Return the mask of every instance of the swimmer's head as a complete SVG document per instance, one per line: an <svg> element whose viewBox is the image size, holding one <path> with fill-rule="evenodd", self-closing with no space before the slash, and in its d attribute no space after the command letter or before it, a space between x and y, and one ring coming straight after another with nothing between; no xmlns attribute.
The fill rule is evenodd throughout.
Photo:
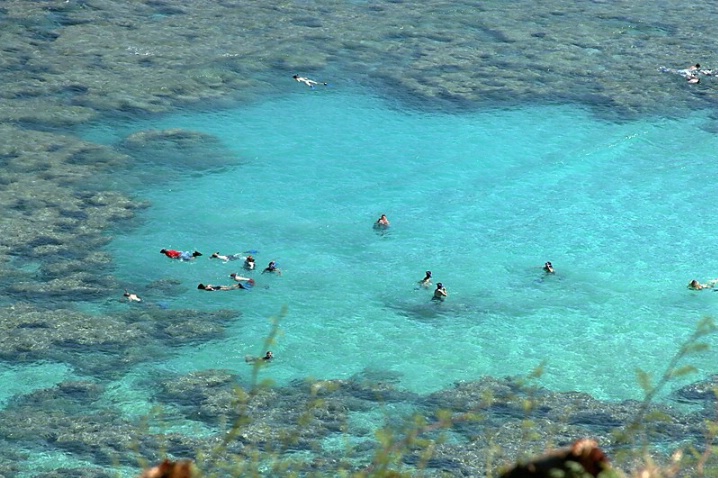
<svg viewBox="0 0 718 478"><path fill-rule="evenodd" d="M167 250L165 249L160 249L162 250L159 252L163 254L167 252Z"/></svg>
<svg viewBox="0 0 718 478"><path fill-rule="evenodd" d="M219 256L219 252L217 252L213 253L210 257L211 258L218 258Z"/></svg>
<svg viewBox="0 0 718 478"><path fill-rule="evenodd" d="M193 257L197 257L202 256L202 253L198 252L199 251L194 251L192 255Z"/></svg>
<svg viewBox="0 0 718 478"><path fill-rule="evenodd" d="M204 289L207 287L204 284L200 283L199 285L198 283L197 289Z"/></svg>
<svg viewBox="0 0 718 478"><path fill-rule="evenodd" d="M433 276L432 275L432 272L427 270L426 272L426 276L429 277Z"/></svg>
<svg viewBox="0 0 718 478"><path fill-rule="evenodd" d="M441 283L437 283L437 288L443 288L443 284Z"/></svg>
<svg viewBox="0 0 718 478"><path fill-rule="evenodd" d="M234 278L238 275L235 273L231 273L229 276L233 278Z"/></svg>

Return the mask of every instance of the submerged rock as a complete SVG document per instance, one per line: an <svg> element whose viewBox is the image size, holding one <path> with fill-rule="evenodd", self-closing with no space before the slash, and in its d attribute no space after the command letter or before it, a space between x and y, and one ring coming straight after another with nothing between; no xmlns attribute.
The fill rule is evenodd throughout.
<svg viewBox="0 0 718 478"><path fill-rule="evenodd" d="M171 129L167 130L151 130L134 133L123 140L119 145L120 150L134 157L139 163L158 165L172 168L180 173L189 174L195 171L201 171L217 169L231 165L235 162L234 153L227 148L217 137L204 133L179 129Z"/></svg>

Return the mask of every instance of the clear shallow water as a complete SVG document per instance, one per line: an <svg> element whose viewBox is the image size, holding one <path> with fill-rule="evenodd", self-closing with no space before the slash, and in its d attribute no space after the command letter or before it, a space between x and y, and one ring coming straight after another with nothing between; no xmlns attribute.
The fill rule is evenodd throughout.
<svg viewBox="0 0 718 478"><path fill-rule="evenodd" d="M242 312L224 340L178 350L175 358L152 366L182 372L222 367L250 376L243 356L259 353L270 327L267 318L288 307L274 351L277 359L265 373L279 384L302 378L345 378L368 369L398 372L403 387L424 394L463 380L528 373L545 359L548 368L540 383L554 390L580 390L610 400L640 397L634 371L638 366L657 375L703 315L716 315L718 294L686 290L689 279L707 280L718 276L714 236L718 223L713 210L716 137L700 128L707 120L700 115L681 120L652 119L622 124L605 123L571 107L532 107L454 115L396 109L361 91L298 88L291 95L237 110L179 115L133 124L104 125L85 133L92 141L113 142L139 130L182 128L216 135L239 159L235 165L202 175L165 165L144 165L142 175L174 178L136 191L152 203L139 228L118 234L107 249L116 257L118 278L142 287L156 280L175 278L187 285L187 293L161 301L171 308L231 308ZM281 277L254 274L258 284L253 290L209 293L196 290L197 282L230 284L229 272L241 272L240 265L207 259L213 250L228 254L256 248L259 269L276 259L284 273ZM442 305L430 302L431 290L417 290L416 283L428 268L449 289L450 298ZM206 255L189 264L170 261L157 252L162 248L202 251ZM389 232L380 236L370 226L382 212L393 222ZM132 402L143 397L125 383L114 392ZM713 370L710 356L691 359L705 375ZM546 259L553 262L558 274L545 278L540 267Z"/></svg>

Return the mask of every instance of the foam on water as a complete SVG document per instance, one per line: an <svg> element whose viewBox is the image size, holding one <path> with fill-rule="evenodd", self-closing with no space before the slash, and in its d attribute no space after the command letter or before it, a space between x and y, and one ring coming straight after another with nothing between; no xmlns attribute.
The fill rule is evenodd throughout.
<svg viewBox="0 0 718 478"><path fill-rule="evenodd" d="M140 287L159 279L176 278L188 287L185 293L165 301L171 308L231 308L242 312L224 340L180 349L174 359L156 364L158 368L184 372L222 367L250 375L243 356L259 353L270 326L267 318L288 306L274 350L277 359L264 373L280 384L299 378L345 378L368 369L398 372L403 387L422 393L480 377L525 374L545 360L548 370L540 383L555 390L581 390L605 399L640 398L634 372L639 367L658 374L702 316L716 314L718 294L686 290L689 279L708 280L718 276L718 261L712 251L718 222L713 210L716 137L700 128L705 118L698 116L681 120L653 119L622 124L602 123L581 110L568 107L533 107L452 115L433 112L402 111L362 92L327 89L299 90L290 96L230 111L184 114L128 125L107 125L85 133L94 141L112 142L139 130L181 128L217 135L239 157L239 164L202 175L165 165L142 165L174 180L139 189L136 194L151 201L140 228L118 234L108 248L117 262L117 276ZM210 252L232 253L258 249L254 290L208 293L196 290L196 283L230 284L229 272L241 272L239 264L208 260ZM451 295L444 304L431 303L431 290L417 290L416 283L429 268ZM204 256L191 263L172 262L158 253L161 248L202 251ZM386 234L377 234L370 226L384 212L393 224ZM282 277L258 273L271 259L279 262ZM558 274L545 278L540 266L550 259ZM705 373L711 368L708 357L691 359Z"/></svg>

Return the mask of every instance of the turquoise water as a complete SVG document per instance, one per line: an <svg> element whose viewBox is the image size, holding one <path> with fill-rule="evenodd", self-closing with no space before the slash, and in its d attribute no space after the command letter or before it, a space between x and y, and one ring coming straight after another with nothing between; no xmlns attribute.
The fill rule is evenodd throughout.
<svg viewBox="0 0 718 478"><path fill-rule="evenodd" d="M246 386L252 372L244 356L264 354L272 317L286 309L273 350L276 357L261 373L279 385L292 385L269 414L292 416L298 379L378 378L422 395L486 376L526 375L545 362L539 385L555 391L581 391L608 401L642 398L636 368L658 377L703 316L717 316L718 293L688 291L688 281L718 279L715 237L716 76L705 75L693 86L674 72L696 63L716 69L710 29L718 15L712 4L609 2L282 2L281 6L263 2L18 2L2 5L0 125L0 198L5 208L0 260L6 330L0 374L4 456L0 461L0 475L31 477L50 471L78 475L98 466L125 477L137 476L140 456L153 464L166 452L193 455L194 447L159 450L151 442L173 432L204 439L197 447L209 447L222 429L189 413L178 390L190 389L191 397L216 396L204 379L171 374L227 368ZM386 403L350 405L357 397L347 392L347 433L318 436L318 454L343 453L354 443L362 461L376 426L398 421L436 399L398 393ZM212 251L231 254L257 249L256 285L251 291L201 292L196 283L229 284L241 265L208 259ZM502 430L487 450L468 432L457 430L457 442L471 441L471 450L456 450L457 461L479 474L494 453L519 425L497 415L489 420ZM149 322L166 316L156 306L181 311L167 316L178 324L186 310L206 312L211 326L180 337ZM699 372L672 384L665 392L715 373L715 351L688 359ZM431 290L416 286L428 268L450 291L446 303L431 302ZM202 251L205 255L187 264L159 255L161 248ZM330 83L313 90L292 80L294 72ZM371 228L380 214L387 214L393 226L382 235ZM145 298L141 305L121 301L124 286ZM260 275L269 260L277 260L283 276ZM229 323L208 314L218 308L237 312ZM151 439L137 448L125 438L147 431ZM125 323L138 344L117 340ZM551 260L558 273L546 277L540 267ZM676 416L690 430L701 419ZM118 193L120 205L94 195ZM693 440L673 429L665 437ZM261 429L259 440L276 438Z"/></svg>
<svg viewBox="0 0 718 478"><path fill-rule="evenodd" d="M718 295L711 291L689 292L685 285L694 278L704 281L718 277L718 260L713 252L718 221L714 211L717 136L707 131L710 119L698 113L682 119L649 118L619 124L602 121L580 109L567 106L486 110L462 114L402 110L364 91L335 87L312 90L291 84L285 95L233 110L179 114L147 121L102 125L84 132L86 139L112 144L137 131L181 128L216 136L232 155L208 154L204 173L173 164L173 157L142 163L142 169L125 173L137 196L151 202L137 228L117 232L108 248L117 263L116 276L140 288L161 279L179 279L187 289L178 296L148 298L170 308L230 308L242 312L224 340L178 349L174 357L148 367L181 372L223 367L249 377L244 355L259 353L270 328L268 318L288 306L274 351L277 358L264 373L280 385L299 378L346 378L366 370L391 371L400 376L400 386L421 394L484 376L526 375L545 360L546 372L539 383L555 391L585 391L600 399L641 398L634 371L639 367L657 376L703 315L716 315ZM239 264L209 260L212 251L230 254L258 249L254 290L207 293L196 290L196 283L231 284L230 272L242 272ZM147 364L115 389L115 399L136 413L149 407L132 381L147 372ZM432 303L431 291L415 287L427 269L449 289L448 301ZM158 253L161 248L202 251L205 255L190 263L173 262ZM386 234L376 234L371 224L384 212L393 224ZM703 377L713 369L710 356L691 358ZM269 260L277 260L283 276L260 275ZM550 259L558 273L546 278L540 266Z"/></svg>

